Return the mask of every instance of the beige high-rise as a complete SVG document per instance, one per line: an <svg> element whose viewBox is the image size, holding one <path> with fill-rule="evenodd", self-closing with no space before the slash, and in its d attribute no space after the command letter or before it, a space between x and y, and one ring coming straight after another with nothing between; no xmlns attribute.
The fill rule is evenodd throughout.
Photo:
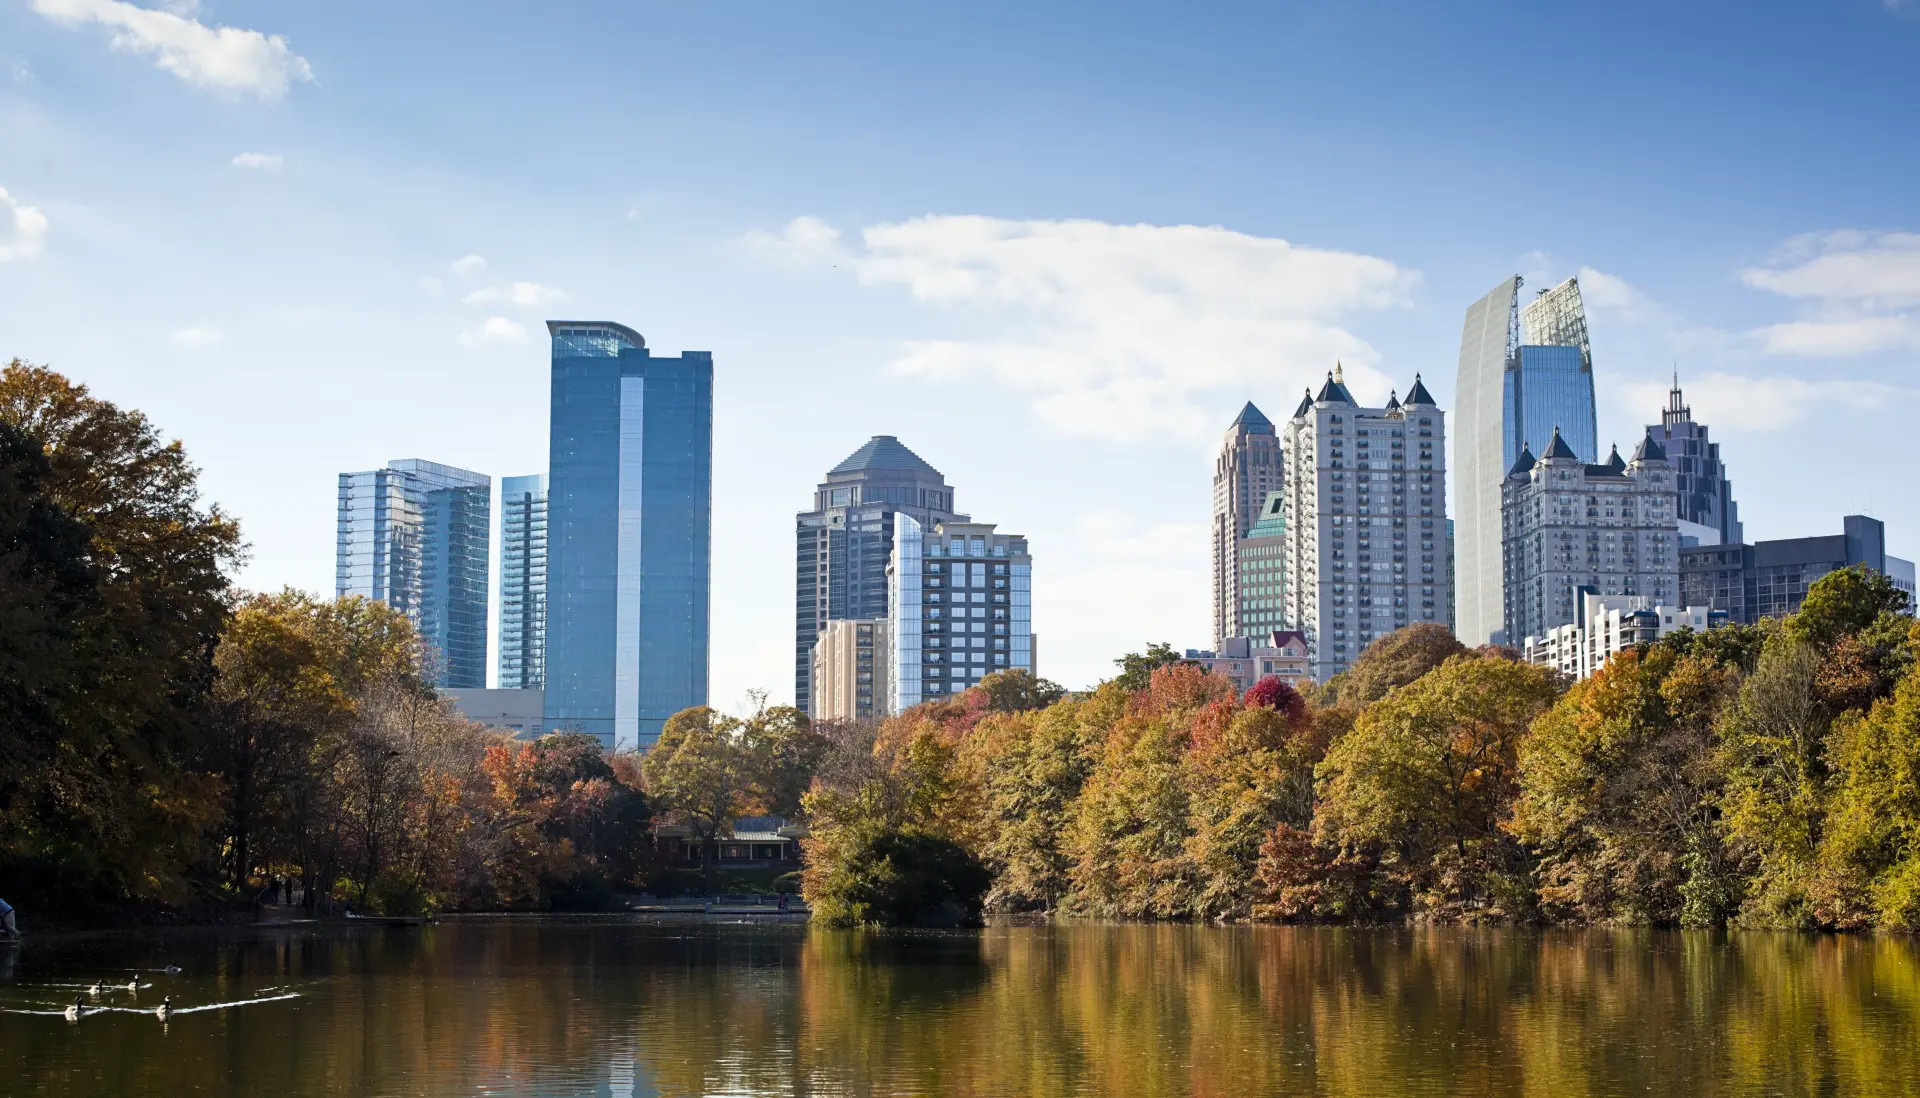
<svg viewBox="0 0 1920 1098"><path fill-rule="evenodd" d="M1228 430L1215 465L1211 526L1212 606L1211 624L1216 649L1225 638L1248 635L1248 623L1241 621L1239 542L1261 516L1261 508L1269 493L1281 491L1284 477L1279 439L1271 422L1249 401Z"/></svg>
<svg viewBox="0 0 1920 1098"><path fill-rule="evenodd" d="M888 714L888 624L886 619L841 619L828 622L816 640L812 655L812 684L811 715L814 720L870 720Z"/></svg>

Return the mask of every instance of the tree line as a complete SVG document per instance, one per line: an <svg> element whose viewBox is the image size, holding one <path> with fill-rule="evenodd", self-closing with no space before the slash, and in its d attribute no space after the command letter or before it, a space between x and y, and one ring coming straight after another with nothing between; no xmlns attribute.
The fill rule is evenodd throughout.
<svg viewBox="0 0 1920 1098"><path fill-rule="evenodd" d="M1375 641L1349 670L1304 694L1271 677L1239 697L1231 683L1157 645L1117 661L1121 673L1092 691L1073 695L1014 671L881 723L861 769L822 773L808 798L814 834L807 868L809 897L821 918L851 924L977 918L981 910L1127 918L1369 923L1411 920L1827 929L1920 928L1920 675L1911 673L1920 638L1903 594L1884 575L1856 566L1819 579L1795 616L1671 636L1617 655L1594 678L1573 684L1498 647L1468 651L1441 626L1415 625Z"/></svg>

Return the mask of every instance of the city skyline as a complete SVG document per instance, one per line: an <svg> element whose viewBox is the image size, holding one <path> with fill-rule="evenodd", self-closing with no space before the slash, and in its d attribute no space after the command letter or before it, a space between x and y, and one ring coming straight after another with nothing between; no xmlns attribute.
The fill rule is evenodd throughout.
<svg viewBox="0 0 1920 1098"><path fill-rule="evenodd" d="M1490 5L1289 11L1199 6L1177 23L1120 5L1091 20L1040 9L869 12L832 32L780 6L645 12L589 5L535 14L481 3L453 30L460 47L423 58L406 42L446 31L422 12L388 13L397 34L367 37L348 9L285 9L235 1L182 21L282 43L279 65L161 68L96 24L54 20L29 3L0 8L0 319L18 355L59 368L193 444L207 495L240 519L253 551L240 580L253 589L329 589L327 496L336 473L409 452L499 476L541 469L547 454L542 316L624 317L664 348L709 348L727 368L716 395L716 438L779 441L784 474L746 447L716 450L714 542L713 702L737 708L750 688L790 694L790 521L811 479L871 434L896 433L930 455L972 508L1035 540L1047 674L1075 687L1111 673L1113 656L1153 640L1208 644L1205 482L1220 432L1247 400L1278 416L1338 358L1356 398L1375 406L1417 370L1449 410L1461 310L1505 272L1539 288L1580 276L1596 360L1599 437L1626 440L1657 418L1676 358L1691 403L1736 475L1750 541L1829 530L1839 513L1880 514L1905 557L1920 489L1889 464L1842 479L1793 453L1799 437L1892 433L1920 362L1908 265L1919 248L1908 189L1920 150L1892 141L1920 87L1912 6L1859 3L1515 11ZM1566 101L1513 82L1513 60L1579 40L1600 88L1579 106L1582 171L1516 186L1514 135L1568 129ZM584 36L673 41L642 71L558 64ZM552 151L603 143L592 170L501 150L532 135ZM550 74L535 87L504 88L495 74L521 66ZM1037 469L1082 485L1071 508ZM1170 75L1202 64L1221 79L1198 84ZM1117 605L1110 591L1159 592L1144 605ZM369 393L406 413L366 414Z"/></svg>

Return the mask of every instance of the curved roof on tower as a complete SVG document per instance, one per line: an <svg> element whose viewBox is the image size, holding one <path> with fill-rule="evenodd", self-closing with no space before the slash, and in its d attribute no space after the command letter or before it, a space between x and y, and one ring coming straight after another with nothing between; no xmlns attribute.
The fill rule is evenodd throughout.
<svg viewBox="0 0 1920 1098"><path fill-rule="evenodd" d="M899 470L925 473L937 477L942 476L938 471L891 435L876 435L828 472L829 476L856 473L873 470Z"/></svg>

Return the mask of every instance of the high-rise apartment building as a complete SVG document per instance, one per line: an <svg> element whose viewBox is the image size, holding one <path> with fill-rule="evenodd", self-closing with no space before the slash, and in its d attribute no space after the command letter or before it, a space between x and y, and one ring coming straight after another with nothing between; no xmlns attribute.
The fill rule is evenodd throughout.
<svg viewBox="0 0 1920 1098"><path fill-rule="evenodd" d="M713 363L710 353L689 351L677 357L653 356L639 333L613 322L548 321L552 352L544 723L549 730L579 730L597 735L607 747L651 746L670 715L708 700Z"/></svg>
<svg viewBox="0 0 1920 1098"><path fill-rule="evenodd" d="M1519 305L1520 276L1508 277L1469 309L1463 330L1456 395L1455 510L1456 518L1457 634L1463 642L1474 646L1494 639L1504 626L1501 498L1505 476L1524 448L1541 449L1556 431L1582 462L1596 461L1597 439L1592 358L1578 280L1570 279L1538 295L1523 311Z"/></svg>
<svg viewBox="0 0 1920 1098"><path fill-rule="evenodd" d="M1675 477L1681 535L1695 544L1737 544L1743 542L1743 528L1717 443L1710 442L1708 428L1692 419L1690 407L1684 403L1676 372L1667 408L1662 412L1661 423L1646 430L1664 448Z"/></svg>
<svg viewBox="0 0 1920 1098"><path fill-rule="evenodd" d="M992 672L1016 668L1035 673L1035 639L1031 630L1031 557L1025 536L997 533L993 523L944 522L927 527L908 515L896 516L894 548L888 570L890 592L888 622L890 649L888 696L893 713L964 690Z"/></svg>
<svg viewBox="0 0 1920 1098"><path fill-rule="evenodd" d="M1672 473L1663 451L1651 437L1643 438L1629 462L1621 459L1616 446L1605 464L1588 464L1555 432L1538 460L1525 446L1508 475L1503 492L1505 579L1505 634L1516 648L1576 619L1583 594L1641 596L1672 605L1679 596L1678 534Z"/></svg>
<svg viewBox="0 0 1920 1098"><path fill-rule="evenodd" d="M875 436L833 468L816 488L813 509L796 515L795 704L809 712L815 692L812 683L814 645L830 621L845 619L885 620L889 608L887 570L894 544L896 515L910 516L924 527L968 517L953 510L954 494L940 473L892 435Z"/></svg>
<svg viewBox="0 0 1920 1098"><path fill-rule="evenodd" d="M502 478L502 518L498 684L499 689L533 689L545 686L547 574L547 478L543 475Z"/></svg>
<svg viewBox="0 0 1920 1098"><path fill-rule="evenodd" d="M428 648L429 667L437 685L447 689L485 687L491 514L491 477L419 459L391 461L386 468L339 475L336 553L336 595L359 595L407 614Z"/></svg>
<svg viewBox="0 0 1920 1098"><path fill-rule="evenodd" d="M1245 637L1263 637L1284 627L1285 551L1285 493L1276 490L1268 493L1255 522L1237 542L1235 552L1237 575L1234 589L1236 602L1235 623ZM1223 651L1232 638L1216 638Z"/></svg>
<svg viewBox="0 0 1920 1098"><path fill-rule="evenodd" d="M1895 578L1896 584L1910 577L1911 565L1885 553L1885 527L1879 519L1863 515L1844 516L1842 534L1764 541L1748 544L1686 546L1679 550L1681 598L1690 605L1705 605L1727 613L1732 621L1750 625L1768 617L1781 617L1798 612L1811 585L1828 573L1859 564Z"/></svg>
<svg viewBox="0 0 1920 1098"><path fill-rule="evenodd" d="M884 619L845 619L829 621L813 647L812 694L808 711L813 720L870 720L889 714L888 696L889 666L888 622Z"/></svg>
<svg viewBox="0 0 1920 1098"><path fill-rule="evenodd" d="M1533 665L1550 667L1573 679L1587 679L1601 669L1614 654L1642 644L1650 644L1683 628L1698 633L1729 623L1727 613L1700 605L1675 607L1648 596L1598 595L1587 591L1578 600L1575 621L1548 629L1544 636L1527 636L1522 645L1522 659Z"/></svg>
<svg viewBox="0 0 1920 1098"><path fill-rule="evenodd" d="M1414 622L1444 622L1448 603L1446 566L1445 417L1417 375L1405 403L1391 397L1386 407L1359 407L1335 370L1318 394L1308 394L1284 429L1286 552L1285 612L1291 627L1305 635L1317 682L1346 669L1370 641Z"/></svg>
<svg viewBox="0 0 1920 1098"><path fill-rule="evenodd" d="M1215 641L1246 634L1252 626L1240 618L1241 599L1238 590L1240 571L1238 552L1240 543L1261 515L1261 508L1268 495L1283 488L1284 477L1278 437L1272 422L1249 401L1229 427L1215 464L1211 532L1212 554L1212 626Z"/></svg>

